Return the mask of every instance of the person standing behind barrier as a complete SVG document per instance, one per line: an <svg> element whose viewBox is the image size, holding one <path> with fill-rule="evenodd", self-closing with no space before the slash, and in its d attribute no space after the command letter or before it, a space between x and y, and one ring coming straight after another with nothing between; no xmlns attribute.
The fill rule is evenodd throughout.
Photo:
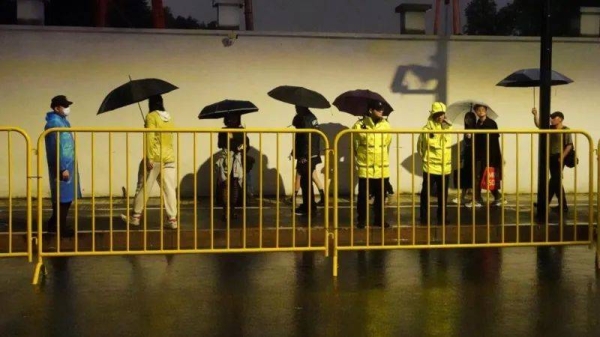
<svg viewBox="0 0 600 337"><path fill-rule="evenodd" d="M367 216L369 204L368 200L371 192L374 196L374 207L375 219L374 226L382 227L389 227L389 224L385 222L383 216L384 210L383 193L385 186L385 178L389 178L389 147L392 139L390 133L374 133L372 134L362 133L353 134L355 156L359 180L358 184L357 209L358 220L357 225L358 228L364 228L367 224L369 220ZM391 129L389 122L383 117L384 107L383 103L379 101L370 101L368 107L368 109L363 117L353 125L352 130L377 130L379 131Z"/></svg>
<svg viewBox="0 0 600 337"><path fill-rule="evenodd" d="M47 223L47 228L48 232L56 232L59 226L63 237L73 237L75 233L73 228L67 225L67 217L72 201L76 198L81 198L81 192L79 184L79 177L75 154L75 144L73 136L71 132L53 132L45 135L45 143L52 203L52 215ZM46 121L45 130L52 128L70 128L71 126L67 118L70 114L70 105L74 104L63 95L59 95L52 98L50 106L52 110L46 114Z"/></svg>
<svg viewBox="0 0 600 337"><path fill-rule="evenodd" d="M559 213L562 207L564 213L568 213L568 206L565 191L562 182L562 174L565 164L565 159L573 148L573 142L571 133L564 134L550 134L549 139L550 144L549 165L550 177L549 181L548 204L556 194L558 201L558 206L552 207L552 211ZM562 129L568 130L569 128L563 124L564 114L559 111L555 111L550 116L551 129L561 130ZM537 114L537 109L533 107L532 112L536 127L540 128L540 123Z"/></svg>
<svg viewBox="0 0 600 337"><path fill-rule="evenodd" d="M461 198L461 203L464 204L468 202L466 198L469 190L473 188L473 149L472 145L473 141L473 134L464 134L461 151L460 153L461 159L460 167L458 175L460 180L459 184L460 194L457 198L453 199L452 202L458 204L459 198ZM474 112L470 111L464 115L464 130L474 129L477 117Z"/></svg>
<svg viewBox="0 0 600 337"><path fill-rule="evenodd" d="M300 187L302 191L302 197L303 203L294 210L295 214L307 216L310 211L313 215L316 214L317 208L314 197L314 192L311 185L312 174L315 171L316 165L321 163L320 150L320 136L317 134L299 133L295 135L295 157L297 161L296 169L300 177ZM319 124L317 118L308 108L300 106L295 106L296 114L291 124L297 129L319 129Z"/></svg>
<svg viewBox="0 0 600 337"><path fill-rule="evenodd" d="M483 207L483 202L480 184L488 167L494 169L494 173L495 187L490 191L494 197L493 206L500 206L506 202L500 195L499 190L501 186L502 174L502 157L499 140L500 136L497 132L488 134L480 133L474 135L474 142L473 142L475 157L475 179L473 182L473 191L474 193L473 200L464 206L470 207ZM498 130L497 122L487 117L487 106L479 104L474 104L473 109L478 118L474 129L479 130Z"/></svg>
<svg viewBox="0 0 600 337"><path fill-rule="evenodd" d="M453 128L446 119L446 105L441 102L434 102L431 107L430 114L426 124L422 129L428 131L427 133L422 133L419 138L417 149L422 159L423 165L423 177L422 188L420 194L420 224L425 225L432 223L429 215L431 214L429 202L430 192L434 185L438 204L437 211L437 224L450 223L449 218L446 214L446 208L448 196L449 178L452 171L452 167L451 134L443 134L438 131L449 130Z"/></svg>
<svg viewBox="0 0 600 337"><path fill-rule="evenodd" d="M227 221L227 214L231 214L232 219L238 218L235 209L241 199L240 192L243 188L245 174L249 169L244 170L244 159L246 152L250 145L248 136L244 137L244 133L219 132L218 137L218 146L221 151L215 163L216 167L218 190L223 208L222 220ZM241 116L238 114L228 114L224 119L225 128L230 129L243 129L241 122ZM252 165L246 157L246 166Z"/></svg>
<svg viewBox="0 0 600 337"><path fill-rule="evenodd" d="M171 133L167 132L146 132L146 175L144 178L144 169L141 165L138 175L138 179L136 193L134 198L133 213L129 220L130 225L139 226L142 212L153 187L156 181L159 185L165 198L165 209L168 220L165 224L165 228L176 229L178 225L177 221L176 172L175 153L173 147L173 137ZM156 95L149 98L149 112L146 116L145 121L145 128L150 129L173 129L174 125L172 117L164 108L162 96ZM128 221L127 216L122 213L121 217L123 221Z"/></svg>
<svg viewBox="0 0 600 337"><path fill-rule="evenodd" d="M323 184L320 180L319 176L319 172L317 170L313 170L312 175L312 181L316 186L319 192L321 199L317 202L316 206L324 206L325 197ZM300 187L300 180L301 176L297 169L296 172L294 182L295 182L294 187L294 195L287 200L288 203L292 204L297 197ZM290 160L292 156L290 153Z"/></svg>

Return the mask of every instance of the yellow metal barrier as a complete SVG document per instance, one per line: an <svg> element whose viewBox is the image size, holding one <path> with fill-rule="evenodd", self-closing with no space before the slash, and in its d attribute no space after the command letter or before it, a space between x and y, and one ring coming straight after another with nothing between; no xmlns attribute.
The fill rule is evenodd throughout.
<svg viewBox="0 0 600 337"><path fill-rule="evenodd" d="M427 176L431 182L431 175L422 171L421 159L416 148L420 136L429 137L434 135L422 130L345 130L338 134L334 142L334 198L333 203L334 217L333 274L338 275L338 251L359 250L454 248L465 247L502 247L591 244L594 240L593 221L594 187L592 138L588 133L578 130L448 130L435 133L451 135L453 172L460 191L461 170L471 169L471 181L478 189L482 180L481 173L491 166L490 145L491 134L497 134L503 159L495 170L502 172L501 190L514 189L516 193L510 196L488 191L481 195L484 204L478 204L478 200L462 201L463 195L457 194L456 204L449 204L448 199L444 199L436 222L432 221L432 209L438 210L431 201L431 192L436 190L430 183L425 187L429 203L423 216L418 215L421 204L417 199L422 190L416 186L423 180L420 176ZM550 156L550 137L559 133L561 144L568 133L573 136L575 148L582 163L571 169L565 167L561 177L573 177L569 201L571 210L547 208L544 214L535 215L535 200L537 193L537 140L540 134L548 134L546 165L552 160L560 160L561 167L564 161ZM376 146L372 140L385 134L392 135L392 143L389 147L390 157L390 180L396 180L396 203L385 193L387 182L379 176L364 180L358 184L366 184L366 194L372 194L369 185L376 184L375 193L381 193L380 199L389 199L382 209L371 211L367 203L366 219L355 222L355 203L360 201L355 198L356 179L355 138L362 134L369 147ZM477 139L484 139L487 149L485 158L479 160L478 166L473 162L469 166L461 167L461 142L466 134L477 138L477 134L488 134ZM580 179L587 190L584 197L577 194ZM587 166L588 173L582 180L578 170L582 164ZM448 178L440 178L442 192L450 183ZM340 200L343 188L347 189L348 199L345 203ZM383 212L375 217L379 223L370 223L370 215L375 212ZM374 165L386 166L382 158L380 163L360 163L369 168ZM340 154L346 152L350 160L341 160ZM565 184L569 179L560 178L560 184ZM340 176L347 176L347 180L340 182ZM556 197L564 201L559 191ZM577 142L581 136L587 141ZM499 199L491 201L494 194ZM500 182L496 176L496 185Z"/></svg>
<svg viewBox="0 0 600 337"><path fill-rule="evenodd" d="M14 127L0 127L0 133L7 136L1 138L0 142L5 144L5 155L2 159L5 163L6 170L0 169L0 176L7 179L0 184L4 189L1 203L2 207L0 214L0 257L20 257L27 256L30 263L32 260L32 228L31 195L30 180L35 178L31 176L30 158L31 154L30 138L22 129ZM22 203L14 199L22 199L14 197L14 187L15 181L20 181L25 183L25 205L17 205ZM24 171L15 172L14 168L14 164L20 162L25 167ZM15 139L12 134L18 134L21 140ZM16 157L14 148L18 149ZM23 143L15 146L19 141ZM16 175L18 179L14 179Z"/></svg>
<svg viewBox="0 0 600 337"><path fill-rule="evenodd" d="M327 137L319 130L273 129L138 129L59 128L43 131L38 140L38 207L37 211L38 259L32 283L37 284L41 273L45 274L44 257L65 256L119 255L306 251L320 251L328 255L329 208L307 207L308 214L295 215L294 208L300 205L293 196L289 204L284 202L285 187L281 175L294 176L294 161L287 157L295 155L294 137L306 133L309 149L315 136L319 138L325 150L324 161L324 204L328 206L329 157L330 151ZM83 190L83 199L74 194L71 214L74 222L72 239L66 229L58 226L56 234L46 232L42 221L44 209L44 187L48 187L49 175L62 176L62 171L43 173L47 158L42 152L46 136L54 136L70 132L74 143L74 158L77 171L70 174L75 192L79 183ZM159 165L157 182L162 186L168 185L175 174L176 183L177 222L165 218L172 204L168 191L145 203L140 221L132 217L134 213L130 205L131 176L136 175L130 164L134 161L137 172L140 198L146 199L153 193L146 182L154 183L149 177L154 167L147 164L147 138L152 133L160 133L160 160L153 165ZM242 193L239 216L234 211L233 197L224 196L220 199L225 205L218 205L216 184L219 177L215 171L216 166L224 168L226 178L221 183L219 191L232 194L240 188ZM231 141L220 150L215 140L220 132L230 141L235 134L244 134L243 143L237 151L231 148ZM168 134L172 135L175 162L167 162L161 142L172 141ZM255 198L246 197L251 187L247 181L252 176L258 176L258 190ZM250 166L249 157L255 158L253 172L244 171ZM56 199L60 200L60 183L57 178ZM308 167L321 159L308 157ZM62 137L57 137L57 155ZM123 197L113 196L122 189ZM120 217L117 211L122 211L124 221ZM248 147L248 137L254 140Z"/></svg>

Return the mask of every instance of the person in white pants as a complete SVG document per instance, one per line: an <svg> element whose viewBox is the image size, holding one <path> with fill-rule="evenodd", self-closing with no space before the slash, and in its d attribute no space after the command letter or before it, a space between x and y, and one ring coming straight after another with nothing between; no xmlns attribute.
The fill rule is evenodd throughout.
<svg viewBox="0 0 600 337"><path fill-rule="evenodd" d="M176 171L175 154L173 148L173 138L171 133L165 132L148 132L146 135L146 160L142 162L138 174L138 180L136 192L134 199L133 212L129 220L125 214L120 215L122 219L132 225L137 226L140 224L140 220L143 209L152 190L155 182L159 184L163 194L167 221L164 227L175 230L178 226L177 215L176 182ZM149 111L145 121L145 128L150 129L170 129L174 128L173 120L170 114L164 110L162 97L157 95L149 98ZM144 178L144 162L146 166L146 173Z"/></svg>

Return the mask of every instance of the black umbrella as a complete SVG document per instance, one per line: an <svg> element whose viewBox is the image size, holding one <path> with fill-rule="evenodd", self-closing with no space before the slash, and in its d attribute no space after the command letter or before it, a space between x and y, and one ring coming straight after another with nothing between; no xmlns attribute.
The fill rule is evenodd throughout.
<svg viewBox="0 0 600 337"><path fill-rule="evenodd" d="M501 81L497 83L497 86L512 87L533 87L533 94L534 108L535 106L535 98L536 100L535 88L540 86L540 68L530 68L528 69L522 69L514 72ZM551 75L551 86L562 85L568 84L574 81L562 74L552 70Z"/></svg>
<svg viewBox="0 0 600 337"><path fill-rule="evenodd" d="M540 87L540 70L537 68L531 68L529 69L522 69L514 72L498 83L497 82L497 86L512 87ZM568 84L574 81L564 75L559 73L555 71L552 71L551 76L551 86L559 85L563 85Z"/></svg>
<svg viewBox="0 0 600 337"><path fill-rule="evenodd" d="M198 116L199 119L217 119L222 118L229 114L238 114L240 115L255 112L259 110L253 103L248 101L234 100L224 100L219 102L209 105L203 108Z"/></svg>
<svg viewBox="0 0 600 337"><path fill-rule="evenodd" d="M331 105L324 96L319 93L302 87L294 86L289 86L279 86L268 92L268 95L273 98L280 101L291 104L311 108L318 108L322 109L329 108Z"/></svg>
<svg viewBox="0 0 600 337"><path fill-rule="evenodd" d="M179 88L172 84L162 80L153 78L149 78L147 79L131 80L111 91L104 99L99 109L97 114L99 114L116 109L145 100L152 96L164 94Z"/></svg>
<svg viewBox="0 0 600 337"><path fill-rule="evenodd" d="M358 90L348 91L338 96L333 103L340 111L346 112L356 116L363 116L368 110L368 103L373 100L382 102L384 106L384 116L388 116L393 110L390 104L379 94L368 90L362 90Z"/></svg>

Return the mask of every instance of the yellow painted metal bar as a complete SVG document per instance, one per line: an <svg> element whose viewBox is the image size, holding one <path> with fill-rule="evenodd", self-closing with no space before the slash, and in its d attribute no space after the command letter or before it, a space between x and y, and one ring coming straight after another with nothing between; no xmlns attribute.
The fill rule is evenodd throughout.
<svg viewBox="0 0 600 337"><path fill-rule="evenodd" d="M129 131L125 135L125 153L126 175L125 179L126 183L125 188L126 193L125 198L126 215L127 219L126 226L126 246L127 251L130 251L130 237L131 233L130 232L129 219L131 219L129 199L129 193L130 183L129 179L130 173L129 150L130 146L129 137Z"/></svg>
<svg viewBox="0 0 600 337"><path fill-rule="evenodd" d="M147 146L148 148L147 134L144 132L142 132L143 142L142 170L143 174L141 178L143 179L142 186L142 193L144 202L143 212L143 251L146 252L148 251L147 244L148 239L147 236L148 229L147 226L147 210L146 203L148 199L148 195L149 191L147 191L147 180L148 176L147 167L150 158L147 157ZM137 194L137 187L136 192Z"/></svg>
<svg viewBox="0 0 600 337"><path fill-rule="evenodd" d="M396 172L396 187L395 191L396 199L396 210L397 216L396 220L397 226L397 242L400 242L401 234L401 225L400 202L400 197L399 199L401 182L400 179L400 168L395 164ZM400 134L396 134L396 157L398 161L400 157ZM390 167L391 169L391 164Z"/></svg>
<svg viewBox="0 0 600 337"><path fill-rule="evenodd" d="M176 222L177 226L176 230L177 238L177 246L178 250L181 249L181 240L180 236L181 230L181 201L181 188L176 188L177 192L176 198L177 206L176 204L177 216ZM180 140L180 133L176 133L177 146L176 165L176 184L179 184L180 180L180 147L181 149ZM195 171L195 166L194 169Z"/></svg>
<svg viewBox="0 0 600 337"><path fill-rule="evenodd" d="M263 191L262 186L263 188L263 157L261 154L258 159L258 167L260 168L258 171L258 237L259 247L262 248L263 246ZM276 211L275 218L275 228L279 229L279 196L280 192L279 179L277 179L277 185L275 188L276 192L275 199L275 207ZM279 135L277 133L275 141L275 146L277 150L277 158L275 158L277 176L279 176ZM262 154L262 133L258 133L258 152Z"/></svg>
<svg viewBox="0 0 600 337"><path fill-rule="evenodd" d="M501 207L501 236L502 242L505 242L505 190L503 186L502 189L502 194L500 195ZM501 144L500 142L501 150L501 154L505 154L504 139L503 135L500 135L501 139ZM504 160L503 159L500 165L501 165L501 172L503 175L506 171L505 170ZM496 188L499 189L500 185L499 183L498 183ZM518 181L518 172L516 175ZM517 193L518 195L518 191L517 189Z"/></svg>
<svg viewBox="0 0 600 337"><path fill-rule="evenodd" d="M13 218L12 195L12 164L13 160L12 151L11 134L10 130L7 134L7 153L8 159L7 164L8 168L7 169L8 181L7 185L8 191L8 247L8 254L13 254L13 238L12 240L13 232Z"/></svg>
<svg viewBox="0 0 600 337"><path fill-rule="evenodd" d="M214 200L215 196L214 192L215 188L214 169L215 165L214 160L214 156L210 156L210 168L211 166L210 173L210 214L210 250L214 249ZM213 132L210 132L209 137L209 144L210 142L209 148L211 152L214 147Z"/></svg>
<svg viewBox="0 0 600 337"><path fill-rule="evenodd" d="M416 213L415 208L416 210L415 185L415 179L414 174L411 180L412 210L412 245L416 244ZM412 172L415 172L415 158L413 149L415 149L415 135L411 133L411 153L413 154L411 164L411 168Z"/></svg>
<svg viewBox="0 0 600 337"><path fill-rule="evenodd" d="M530 161L533 165L530 165L530 207L531 211L530 216L530 242L533 243L534 233L534 225L535 221L534 210L534 195L533 191L534 187L534 165L533 167L534 159L534 153L532 149L534 141L534 134L530 134Z"/></svg>
<svg viewBox="0 0 600 337"><path fill-rule="evenodd" d="M461 241L461 236L460 232L461 228L461 204L463 197L463 190L466 195L466 189L462 188L461 174L462 166L461 158L462 148L460 141L460 133L456 133L456 141L458 150L456 152L457 156L455 159L458 164L457 165L458 170L457 177L458 184L457 205L457 229L458 227L457 238L459 245ZM463 142L466 142L464 134L463 136Z"/></svg>
<svg viewBox="0 0 600 337"><path fill-rule="evenodd" d="M90 154L91 156L91 166L90 170L91 176L91 191L92 213L92 233L95 235L92 235L92 251L95 251L96 243L96 237L95 233L96 225L96 219L95 194L96 196L95 189L95 178L94 180L95 174L95 153L94 149L95 139L95 134L93 131L90 138L91 144Z"/></svg>
<svg viewBox="0 0 600 337"><path fill-rule="evenodd" d="M520 221L520 214L519 210L520 204L520 187L519 189L520 175L519 171L520 163L519 158L520 158L518 149L520 149L519 142L519 136L517 133L515 140L516 146L516 152L515 150L516 156L515 162L516 170L515 168L516 176L516 225L519 229ZM516 230L516 242L520 242L520 231Z"/></svg>
<svg viewBox="0 0 600 337"><path fill-rule="evenodd" d="M296 203L296 181L299 177L298 170L298 163L296 157L296 152L297 150L295 146L295 142L297 135L296 133L292 133L292 158L291 163L292 177L294 177L292 180L292 190L293 194L292 201L292 227L294 230L296 227L296 217L295 210L297 206ZM277 148L276 153L279 154L279 136L277 139ZM279 245L279 234L277 237L277 248ZM294 242L295 236L293 236L292 242ZM279 208L276 213L279 214ZM279 156L278 158L278 164L279 162ZM276 222L279 224L279 221ZM295 230L293 231L295 234ZM279 170L278 173L279 176Z"/></svg>
<svg viewBox="0 0 600 337"><path fill-rule="evenodd" d="M55 219L57 223L56 228L56 234L57 238L61 238L60 214L61 210L60 203L61 199L60 192L60 182L62 179L60 172L60 149L61 133L59 130L56 134L56 176L55 182L56 180L56 199L53 201L56 202L55 208L56 212L56 219ZM61 250L61 240L57 240L57 251L60 252Z"/></svg>
<svg viewBox="0 0 600 337"><path fill-rule="evenodd" d="M277 197L276 210L276 247L279 247L280 233L280 209L279 196L280 192L279 181L277 184L277 194L276 199ZM280 139L279 134L276 134L276 177L279 177L280 173L280 158L279 154L280 150ZM295 214L292 214L292 226L294 229ZM292 202L292 208L296 207L295 206L295 196ZM293 143L293 153L295 158L295 143ZM294 191L293 187L291 191Z"/></svg>
<svg viewBox="0 0 600 337"><path fill-rule="evenodd" d="M73 133L74 142L74 146L75 168L72 174L73 174L74 185L73 189L75 204L74 217L75 215L74 225L74 229L75 235L74 239L75 243L75 251L78 251L78 246L79 240L78 242L79 212L78 214L79 206L79 197L77 192L79 183L78 174L78 157L77 153L78 147L77 133ZM111 208L112 210L112 205Z"/></svg>
<svg viewBox="0 0 600 337"><path fill-rule="evenodd" d="M193 176L193 185L194 183L193 192L193 205L194 211L193 209L194 218L193 222L194 228L194 249L198 249L198 200L197 195L198 191L197 190L197 182L198 176L197 169L197 134L193 133ZM211 170L214 168L211 164ZM211 195L212 193L212 184L211 186Z"/></svg>
<svg viewBox="0 0 600 337"><path fill-rule="evenodd" d="M354 180L355 156L356 150L354 145L354 141L355 133L350 134L351 139L350 143L351 147L350 162L350 219L350 229L351 233L350 236L350 240L352 247L354 244L354 230L355 226L354 219L355 219L354 212L354 185L355 187ZM340 138L343 134L338 134L335 141L337 145ZM336 152L338 148L336 145ZM336 159L336 162L340 160Z"/></svg>
<svg viewBox="0 0 600 337"><path fill-rule="evenodd" d="M110 131L108 134L108 176L109 184L108 182L109 194L109 202L110 206L109 211L109 251L113 251L114 247L113 230L113 201L112 197L113 193L112 194L113 178L112 172L113 162L112 138L112 134Z"/></svg>
<svg viewBox="0 0 600 337"><path fill-rule="evenodd" d="M246 171L247 163L247 158L246 154L248 150L248 145L246 141L247 133L242 133L243 137L243 141L242 160L243 165L242 165L244 172L242 187L242 199L243 207L242 211L243 241L243 248L247 248L247 214L246 210L247 204L247 185L248 179L247 175L250 173Z"/></svg>

